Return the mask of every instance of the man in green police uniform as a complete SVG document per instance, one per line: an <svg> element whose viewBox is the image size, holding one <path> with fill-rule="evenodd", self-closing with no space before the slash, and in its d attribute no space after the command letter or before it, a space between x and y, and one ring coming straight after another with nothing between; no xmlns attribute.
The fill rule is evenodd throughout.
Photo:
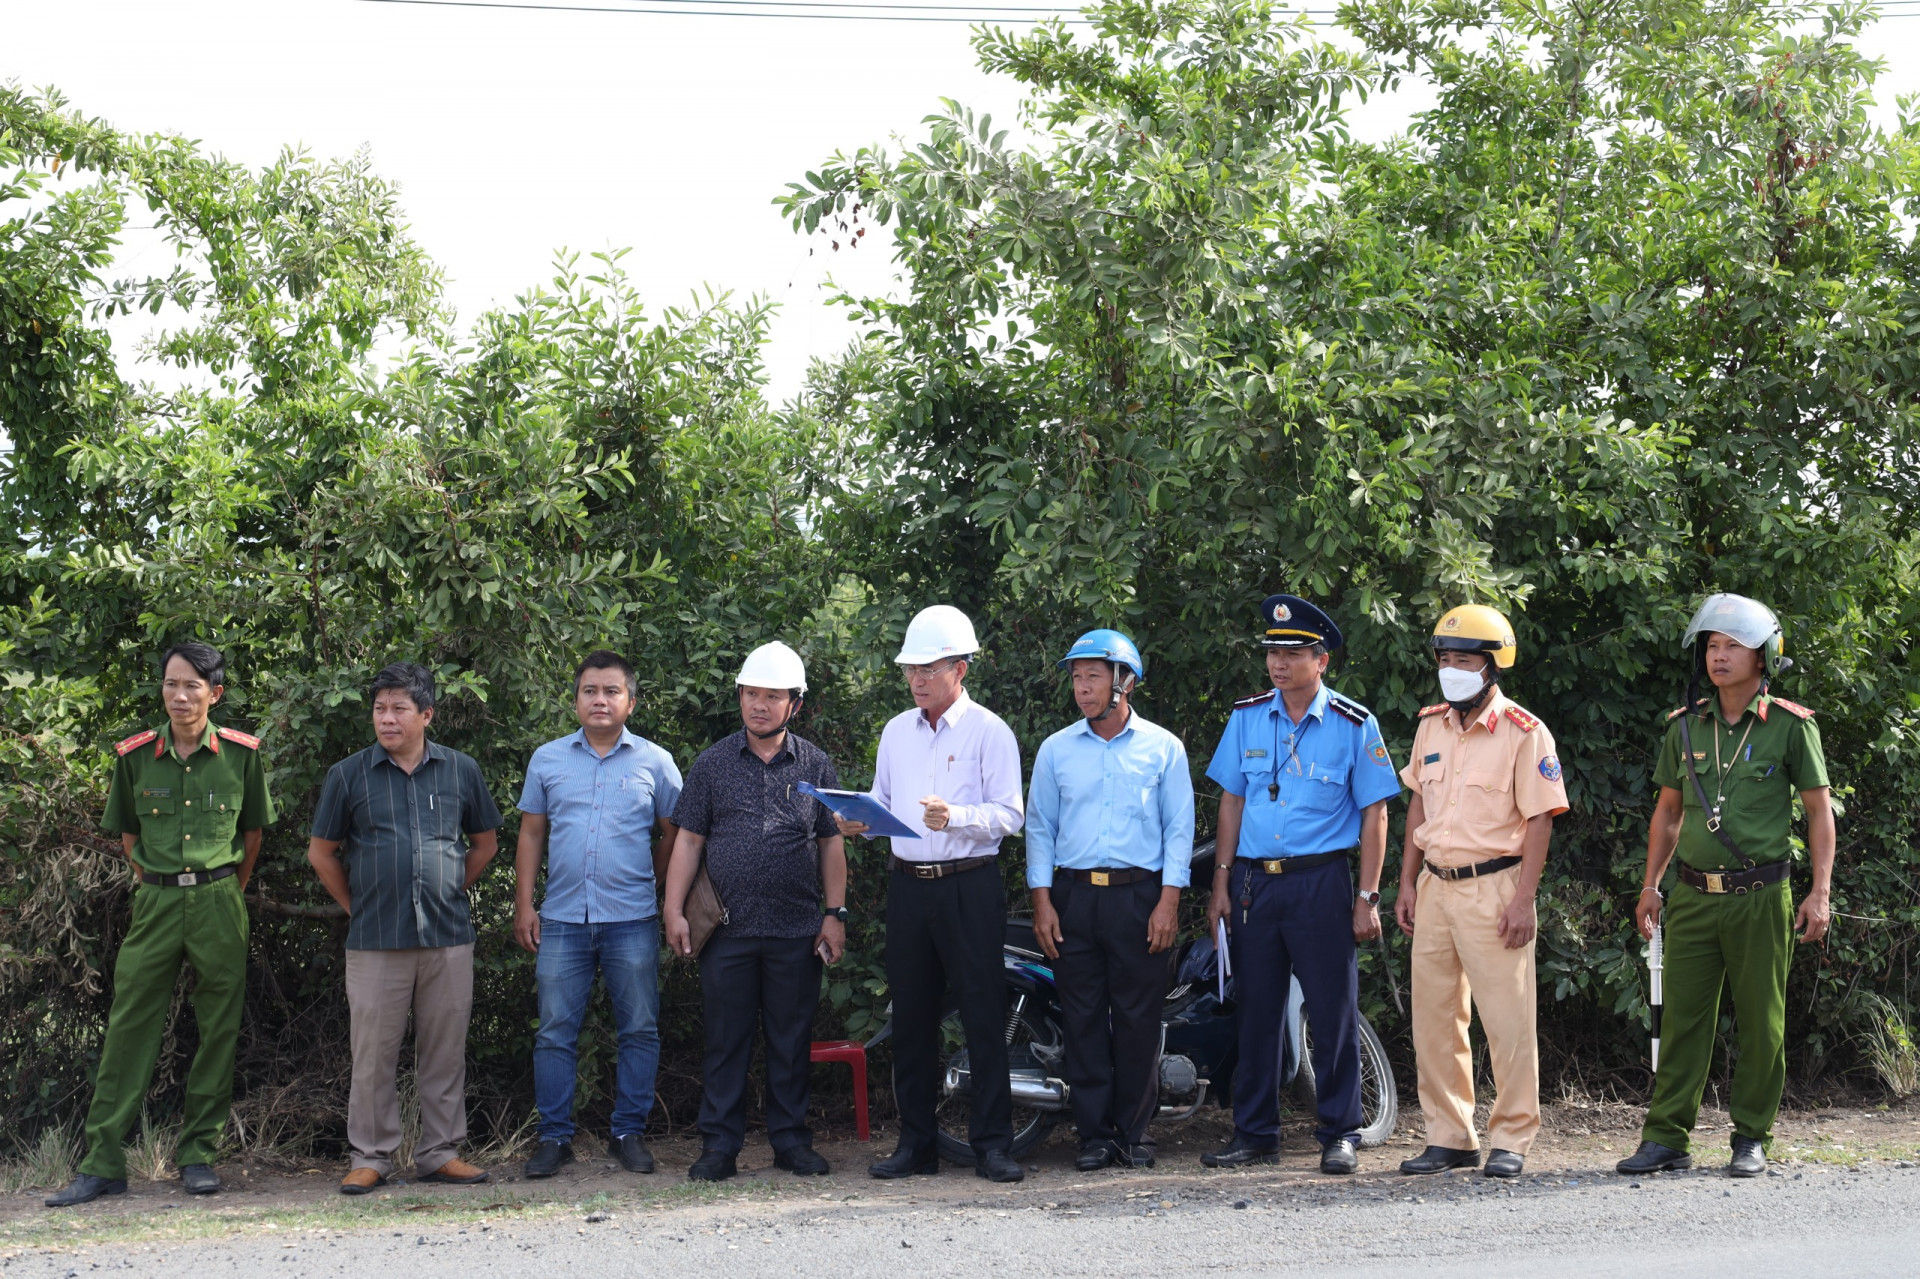
<svg viewBox="0 0 1920 1279"><path fill-rule="evenodd" d="M1768 694L1768 679L1787 666L1779 623L1769 608L1739 595L1710 596L1695 615L1683 641L1693 652L1694 673L1686 704L1673 712L1653 778L1660 791L1649 835L1647 870L1635 916L1644 937L1663 923L1659 883L1670 858L1677 855L1679 880L1665 911L1665 1001L1659 1066L1640 1147L1616 1169L1632 1175L1690 1167L1689 1141L1708 1074L1723 982L1730 985L1740 1049L1728 1102L1734 1127L1729 1175L1748 1178L1762 1174L1785 1079L1785 992L1795 929L1803 943L1818 942L1827 932L1835 831L1820 735L1807 708ZM1792 799L1796 791L1804 803L1813 885L1794 916L1789 888ZM1702 675L1709 678L1718 696L1698 697Z"/></svg>
<svg viewBox="0 0 1920 1279"><path fill-rule="evenodd" d="M224 693L225 664L220 652L201 642L187 642L168 649L161 660L162 693L169 723L119 741L103 825L117 834L141 881L133 897L131 922L115 964L113 1002L86 1127L88 1152L73 1183L45 1201L48 1207L65 1207L126 1191L124 1137L140 1113L159 1050L181 963L191 964L197 976L192 997L200 1040L189 1074L176 1159L187 1192L209 1194L221 1186L212 1166L231 1103L236 1045L244 997L249 922L242 894L260 848L263 829L275 818L255 737L209 724L209 713Z"/></svg>

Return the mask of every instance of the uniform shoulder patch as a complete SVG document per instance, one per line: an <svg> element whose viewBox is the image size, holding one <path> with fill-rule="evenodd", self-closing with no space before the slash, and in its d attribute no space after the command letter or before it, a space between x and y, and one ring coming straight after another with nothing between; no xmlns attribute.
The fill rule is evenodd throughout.
<svg viewBox="0 0 1920 1279"><path fill-rule="evenodd" d="M1778 697L1771 698L1772 703L1802 719L1810 719L1815 714L1813 710L1797 703Z"/></svg>
<svg viewBox="0 0 1920 1279"><path fill-rule="evenodd" d="M140 747L157 739L159 735L157 730L150 729L123 739L116 744L114 748L118 756L123 756Z"/></svg>
<svg viewBox="0 0 1920 1279"><path fill-rule="evenodd" d="M1365 706L1337 694L1329 694L1328 707L1341 717L1356 725L1364 726L1370 713Z"/></svg>
<svg viewBox="0 0 1920 1279"><path fill-rule="evenodd" d="M235 729L220 727L215 730L219 738L253 749L258 749L260 745L260 739L256 736Z"/></svg>
<svg viewBox="0 0 1920 1279"><path fill-rule="evenodd" d="M1689 711L1689 706L1683 704L1669 712L1665 719L1669 721L1677 719ZM1693 709L1698 709L1705 705L1707 699L1703 698L1693 704Z"/></svg>
<svg viewBox="0 0 1920 1279"><path fill-rule="evenodd" d="M1504 710L1505 717L1513 723L1524 732L1530 733L1540 726L1540 721L1528 712L1517 706L1509 705Z"/></svg>
<svg viewBox="0 0 1920 1279"><path fill-rule="evenodd" d="M1418 718L1427 718L1442 714L1449 709L1449 704L1443 703L1422 707L1418 713Z"/></svg>
<svg viewBox="0 0 1920 1279"><path fill-rule="evenodd" d="M1264 704L1276 696L1277 690L1270 689L1265 692L1240 699L1232 703L1233 709L1240 709Z"/></svg>

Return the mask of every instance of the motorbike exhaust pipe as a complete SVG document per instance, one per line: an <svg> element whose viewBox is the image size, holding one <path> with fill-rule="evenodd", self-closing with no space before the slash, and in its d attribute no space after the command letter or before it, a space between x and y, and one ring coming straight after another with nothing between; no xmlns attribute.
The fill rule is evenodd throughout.
<svg viewBox="0 0 1920 1279"><path fill-rule="evenodd" d="M1013 1105L1047 1111L1063 1111L1068 1107L1069 1086L1062 1080L1023 1073L1013 1073L1009 1081ZM970 1093L970 1072L950 1065L945 1075L944 1089L947 1096Z"/></svg>

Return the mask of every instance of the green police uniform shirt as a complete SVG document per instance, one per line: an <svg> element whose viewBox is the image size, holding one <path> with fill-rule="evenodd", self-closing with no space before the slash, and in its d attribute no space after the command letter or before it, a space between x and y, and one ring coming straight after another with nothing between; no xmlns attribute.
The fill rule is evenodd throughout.
<svg viewBox="0 0 1920 1279"><path fill-rule="evenodd" d="M1693 764L1711 804L1719 797L1723 830L1755 864L1779 861L1790 856L1790 826L1794 794L1829 786L1819 731L1809 709L1776 697L1757 696L1735 724L1724 721L1717 695L1697 705L1691 728ZM1679 791L1684 812L1675 854L1681 862L1697 870L1738 869L1741 863L1710 829L1687 770L1681 731L1681 710L1673 711L1654 775L1655 784ZM1718 736L1719 764L1715 760L1715 732Z"/></svg>
<svg viewBox="0 0 1920 1279"><path fill-rule="evenodd" d="M134 862L151 873L167 874L216 869L244 860L243 834L269 825L276 815L265 781L258 739L243 732L209 725L199 748L183 761L173 750L170 726L142 732L119 742L102 825L111 833L135 835Z"/></svg>

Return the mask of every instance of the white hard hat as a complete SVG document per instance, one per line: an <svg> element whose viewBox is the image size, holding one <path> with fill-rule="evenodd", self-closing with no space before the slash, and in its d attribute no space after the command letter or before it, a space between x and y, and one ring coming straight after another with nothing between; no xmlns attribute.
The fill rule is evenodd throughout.
<svg viewBox="0 0 1920 1279"><path fill-rule="evenodd" d="M979 649L973 626L965 614L951 605L936 605L924 609L914 617L907 628L901 651L894 660L899 665L924 665L945 659L970 656Z"/></svg>
<svg viewBox="0 0 1920 1279"><path fill-rule="evenodd" d="M804 663L799 654L785 644L777 641L765 644L752 651L745 660L736 679L736 685L780 689L792 689L804 694L807 687Z"/></svg>

